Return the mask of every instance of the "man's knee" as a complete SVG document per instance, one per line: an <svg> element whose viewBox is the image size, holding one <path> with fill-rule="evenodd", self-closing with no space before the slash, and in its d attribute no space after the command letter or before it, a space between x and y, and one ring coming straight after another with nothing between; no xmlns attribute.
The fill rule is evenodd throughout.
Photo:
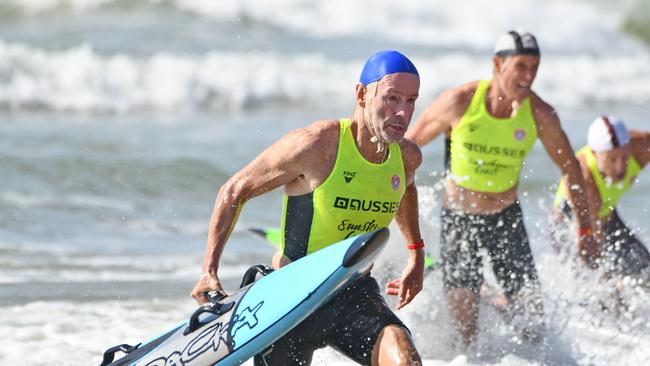
<svg viewBox="0 0 650 366"><path fill-rule="evenodd" d="M392 324L383 328L378 337L373 349L372 360L372 365L397 365L401 366L414 365L422 365L421 359L414 345L409 332L402 326Z"/></svg>
<svg viewBox="0 0 650 366"><path fill-rule="evenodd" d="M292 261L284 255L282 251L278 251L273 255L272 260L272 266L274 269L278 269L287 265Z"/></svg>

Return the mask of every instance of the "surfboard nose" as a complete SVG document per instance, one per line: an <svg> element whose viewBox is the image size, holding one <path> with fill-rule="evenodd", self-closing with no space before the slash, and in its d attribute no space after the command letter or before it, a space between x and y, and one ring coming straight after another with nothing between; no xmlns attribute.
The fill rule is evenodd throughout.
<svg viewBox="0 0 650 366"><path fill-rule="evenodd" d="M356 265L360 262L379 251L388 240L390 233L388 228L383 228L378 230L360 235L356 238L353 244L349 247L344 256L342 264L343 267L348 268Z"/></svg>

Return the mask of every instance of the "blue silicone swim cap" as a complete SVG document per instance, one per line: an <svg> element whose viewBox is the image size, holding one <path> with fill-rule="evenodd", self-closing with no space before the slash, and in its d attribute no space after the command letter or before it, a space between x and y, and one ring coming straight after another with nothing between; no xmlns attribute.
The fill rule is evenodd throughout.
<svg viewBox="0 0 650 366"><path fill-rule="evenodd" d="M402 72L414 74L419 77L418 71L412 62L404 55L397 51L391 50L380 51L369 58L364 66L360 76L359 82L366 86L371 83L378 81L385 76L391 74Z"/></svg>

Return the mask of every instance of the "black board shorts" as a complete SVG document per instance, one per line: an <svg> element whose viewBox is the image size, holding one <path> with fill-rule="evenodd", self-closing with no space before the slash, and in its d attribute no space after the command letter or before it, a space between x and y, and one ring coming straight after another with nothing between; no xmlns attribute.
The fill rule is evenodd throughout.
<svg viewBox="0 0 650 366"><path fill-rule="evenodd" d="M631 276L650 280L650 252L633 232L621 219L616 209L614 209L610 217L602 224L602 228L605 239L605 246L601 251L604 270L609 275ZM572 219L572 211L567 201L564 201L561 206L562 211L568 220Z"/></svg>
<svg viewBox="0 0 650 366"><path fill-rule="evenodd" d="M615 209L609 220L603 224L603 231L605 235L606 245L604 250L606 266L606 270L625 276L647 275L650 274L650 254L648 250L638 238L622 221Z"/></svg>
<svg viewBox="0 0 650 366"><path fill-rule="evenodd" d="M523 215L519 204L516 202L496 214L469 214L442 208L441 213L441 258L445 291L449 291L458 288L466 288L478 295L484 279L482 257L479 249L485 249L490 260L494 274L505 295L510 299L526 286L536 290L540 287L538 277L524 224Z"/></svg>
<svg viewBox="0 0 650 366"><path fill-rule="evenodd" d="M381 331L388 325L398 325L408 330L395 314L389 308L382 295L375 279L368 274L361 277L322 306L306 319L264 351L255 356L254 366L277 366L310 365L314 350L327 346L331 346L359 364L370 365L373 347Z"/></svg>

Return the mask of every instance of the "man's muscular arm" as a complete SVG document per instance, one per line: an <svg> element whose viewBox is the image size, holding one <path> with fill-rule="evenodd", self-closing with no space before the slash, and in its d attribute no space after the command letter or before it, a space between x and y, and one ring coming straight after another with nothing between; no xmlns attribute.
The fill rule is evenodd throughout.
<svg viewBox="0 0 650 366"><path fill-rule="evenodd" d="M252 198L292 182L300 177L304 177L306 172L313 168L314 162L322 160L322 155L324 140L323 135L331 122L322 121L292 132L283 137L265 150L250 163L234 175L219 189L210 220L206 248L202 270L202 275L192 291L192 295L200 304L207 301L205 293L209 291L223 291L217 275L221 255L226 242L238 218L239 213L245 202Z"/></svg>

